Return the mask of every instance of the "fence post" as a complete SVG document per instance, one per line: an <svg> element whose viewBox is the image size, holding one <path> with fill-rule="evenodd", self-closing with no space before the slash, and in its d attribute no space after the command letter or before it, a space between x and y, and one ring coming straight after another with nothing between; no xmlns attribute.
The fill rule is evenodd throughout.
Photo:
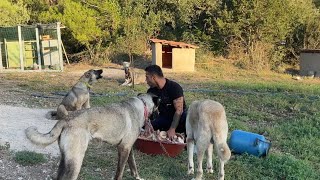
<svg viewBox="0 0 320 180"><path fill-rule="evenodd" d="M0 42L0 71L2 71L3 67L2 56L1 45L2 47L2 42Z"/></svg>
<svg viewBox="0 0 320 180"><path fill-rule="evenodd" d="M60 68L62 72L63 70L63 63L62 50L61 35L60 22L57 22L57 30L58 46L59 55L60 63Z"/></svg>
<svg viewBox="0 0 320 180"><path fill-rule="evenodd" d="M19 24L18 29L18 33L19 43L20 61L20 69L23 70L24 70L24 64L23 57L24 59L23 53L23 49L24 49L22 40L21 27Z"/></svg>
<svg viewBox="0 0 320 180"><path fill-rule="evenodd" d="M37 51L38 63L39 69L41 72L42 68L41 61L40 46L39 30L37 26L35 29L36 33L36 37Z"/></svg>

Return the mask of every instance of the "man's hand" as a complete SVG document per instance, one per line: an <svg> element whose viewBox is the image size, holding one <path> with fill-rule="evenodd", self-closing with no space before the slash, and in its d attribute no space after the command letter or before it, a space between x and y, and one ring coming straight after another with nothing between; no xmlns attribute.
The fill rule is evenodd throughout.
<svg viewBox="0 0 320 180"><path fill-rule="evenodd" d="M171 140L173 140L174 136L176 135L175 130L174 128L170 128L167 132L168 138Z"/></svg>
<svg viewBox="0 0 320 180"><path fill-rule="evenodd" d="M173 118L172 123L170 128L167 132L168 136L170 140L173 140L174 136L176 135L175 130L178 127L181 116L183 112L183 97L180 97L174 100L173 101L175 109L176 110L174 115Z"/></svg>

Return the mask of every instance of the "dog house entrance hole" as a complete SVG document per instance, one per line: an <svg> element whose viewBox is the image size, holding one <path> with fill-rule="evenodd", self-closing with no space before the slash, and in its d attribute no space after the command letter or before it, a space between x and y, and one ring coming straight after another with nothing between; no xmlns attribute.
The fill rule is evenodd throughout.
<svg viewBox="0 0 320 180"><path fill-rule="evenodd" d="M170 46L164 46L163 44L162 49L162 67L165 68L172 68L172 47Z"/></svg>

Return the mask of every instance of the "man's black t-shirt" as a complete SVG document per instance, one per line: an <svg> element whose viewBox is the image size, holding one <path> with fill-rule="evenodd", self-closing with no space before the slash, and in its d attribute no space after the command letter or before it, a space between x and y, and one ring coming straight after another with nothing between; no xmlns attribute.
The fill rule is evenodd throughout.
<svg viewBox="0 0 320 180"><path fill-rule="evenodd" d="M161 89L155 88L157 87L151 88L149 88L147 92L150 93L152 93L156 95L161 98L161 101L158 109L159 109L160 116L165 116L172 119L174 115L175 111L174 105L173 104L173 100L184 96L182 87L177 83L173 81L166 79L166 82L163 88ZM186 108L186 104L184 99L183 106L183 107L184 112Z"/></svg>

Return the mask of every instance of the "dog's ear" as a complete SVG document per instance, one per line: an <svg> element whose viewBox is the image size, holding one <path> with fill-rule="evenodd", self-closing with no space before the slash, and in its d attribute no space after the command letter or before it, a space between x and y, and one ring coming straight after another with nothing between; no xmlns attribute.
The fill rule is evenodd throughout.
<svg viewBox="0 0 320 180"><path fill-rule="evenodd" d="M151 95L153 96L151 96L154 103L157 108L159 106L161 102L161 98L153 94Z"/></svg>
<svg viewBox="0 0 320 180"><path fill-rule="evenodd" d="M146 93L149 94L152 98L157 97L158 97L158 96L150 92Z"/></svg>

